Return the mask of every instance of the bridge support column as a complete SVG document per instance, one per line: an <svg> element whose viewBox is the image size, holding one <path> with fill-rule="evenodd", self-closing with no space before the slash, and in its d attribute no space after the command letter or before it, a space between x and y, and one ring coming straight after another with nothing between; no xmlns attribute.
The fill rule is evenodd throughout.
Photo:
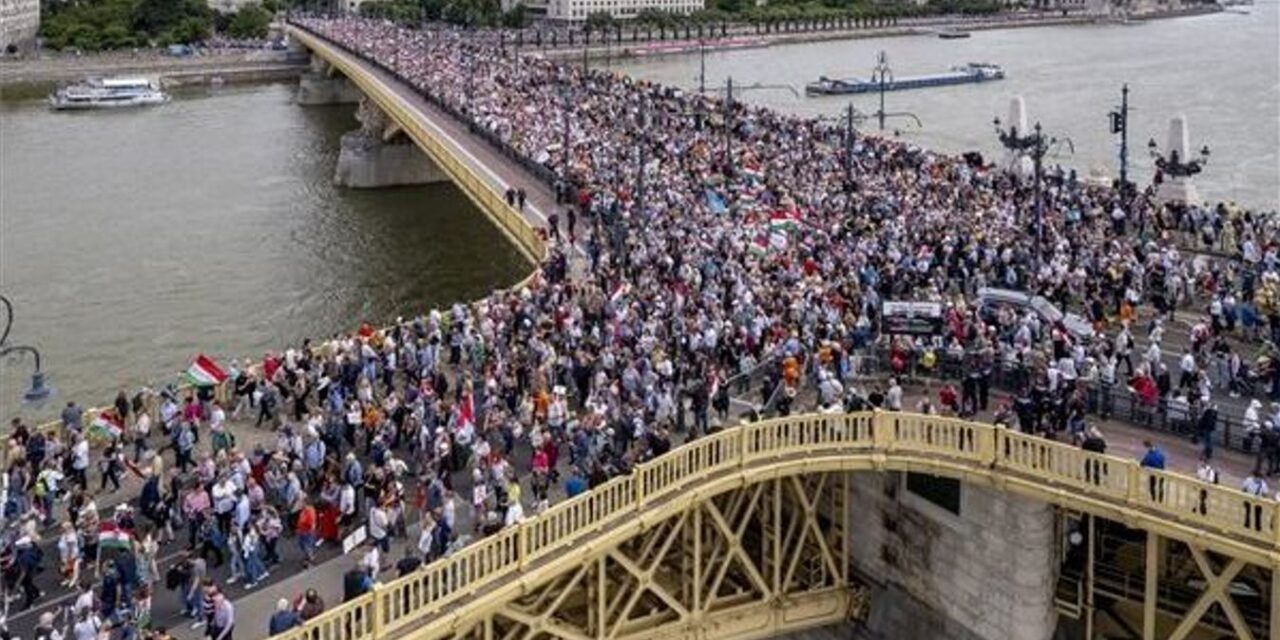
<svg viewBox="0 0 1280 640"><path fill-rule="evenodd" d="M361 99L357 114L361 127L342 136L341 147L334 178L336 185L352 188L375 188L425 184L445 181L449 178L399 130L376 105L367 99Z"/></svg>
<svg viewBox="0 0 1280 640"><path fill-rule="evenodd" d="M297 97L298 104L307 105L356 104L361 100L361 93L347 78L336 73L334 69L317 56L312 56L311 71L301 75Z"/></svg>

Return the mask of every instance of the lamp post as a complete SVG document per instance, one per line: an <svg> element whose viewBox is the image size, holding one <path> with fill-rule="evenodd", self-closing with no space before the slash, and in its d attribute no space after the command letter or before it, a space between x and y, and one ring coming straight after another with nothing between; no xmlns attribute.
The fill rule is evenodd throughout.
<svg viewBox="0 0 1280 640"><path fill-rule="evenodd" d="M726 171L730 160L730 143L733 120L733 103L735 91L742 92L756 90L783 90L788 91L797 98L801 96L794 86L786 84L768 84L756 83L745 86L735 86L732 77L728 77L725 86L709 88L713 92L725 91L726 96L724 103L724 136L723 141Z"/></svg>
<svg viewBox="0 0 1280 640"><path fill-rule="evenodd" d="M879 109L877 113L879 124L879 130L883 131L885 127L886 112L885 111L885 96L887 89L887 85L893 81L893 73L887 61L887 55L883 50L878 53L877 63L872 72L872 81L878 85L879 101Z"/></svg>
<svg viewBox="0 0 1280 640"><path fill-rule="evenodd" d="M1161 153L1158 145L1154 139L1150 139L1147 146L1149 153L1153 159L1158 170L1165 175L1176 178L1184 178L1193 176L1201 172L1208 163L1211 152L1207 144L1200 149L1198 158L1190 160L1181 159L1178 149L1171 149L1165 154Z"/></svg>
<svg viewBox="0 0 1280 640"><path fill-rule="evenodd" d="M14 318L12 302L6 297L0 294L0 302L5 310L5 323L3 331L0 335L0 358L19 353L30 353L34 359L34 371L31 378L31 385L23 394L23 400L28 403L39 403L49 398L53 390L45 384L44 373L41 367L41 357L39 351L34 347L26 345L8 345L8 339Z"/></svg>
<svg viewBox="0 0 1280 640"><path fill-rule="evenodd" d="M1034 173L1034 238L1034 269L1038 274L1042 259L1043 205L1043 176L1042 161L1049 148L1057 144L1058 140L1045 137L1040 123L1036 121L1031 134L1020 133L1015 125L1002 130L1000 118L995 117L993 123L996 133L1003 147L1008 150L1017 154L1030 154L1033 161Z"/></svg>
<svg viewBox="0 0 1280 640"><path fill-rule="evenodd" d="M1121 196L1121 201L1127 205L1129 192L1128 183L1128 157L1127 136L1128 132L1127 123L1129 109L1128 104L1129 89L1126 83L1122 88L1122 100L1119 107L1109 113L1111 134L1120 134L1119 166L1119 188Z"/></svg>
<svg viewBox="0 0 1280 640"><path fill-rule="evenodd" d="M706 51L705 40L699 39L699 95L705 94L706 90Z"/></svg>
<svg viewBox="0 0 1280 640"><path fill-rule="evenodd" d="M1194 204L1200 201L1193 179L1207 165L1210 155L1209 146L1204 146L1200 149L1198 158L1193 158L1189 138L1186 116L1179 115L1171 119L1167 146L1162 150L1153 139L1148 142L1148 152L1153 159L1157 170L1157 199L1162 203L1180 202L1186 204Z"/></svg>

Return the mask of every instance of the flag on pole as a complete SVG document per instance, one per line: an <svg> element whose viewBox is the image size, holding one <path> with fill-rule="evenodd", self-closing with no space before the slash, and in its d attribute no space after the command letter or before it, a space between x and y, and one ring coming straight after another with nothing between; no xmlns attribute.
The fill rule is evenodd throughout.
<svg viewBox="0 0 1280 640"><path fill-rule="evenodd" d="M711 189L705 191L708 207L712 213L719 215L726 213L728 209L724 199L718 193Z"/></svg>
<svg viewBox="0 0 1280 640"><path fill-rule="evenodd" d="M117 439L121 437L123 433L123 426L120 420L115 414L114 410L107 409L101 411L94 419L90 425L89 431L90 435L105 439Z"/></svg>
<svg viewBox="0 0 1280 640"><path fill-rule="evenodd" d="M100 522L99 528L98 539L99 551L114 550L131 551L132 535L128 530L120 527L113 521Z"/></svg>
<svg viewBox="0 0 1280 640"><path fill-rule="evenodd" d="M770 214L769 225L771 232L793 232L797 230L799 226L799 215L797 211L793 209L790 210L780 209L774 211Z"/></svg>
<svg viewBox="0 0 1280 640"><path fill-rule="evenodd" d="M198 354L191 365L182 375L183 380L191 385L203 387L220 384L228 378L228 374L211 359L202 354Z"/></svg>

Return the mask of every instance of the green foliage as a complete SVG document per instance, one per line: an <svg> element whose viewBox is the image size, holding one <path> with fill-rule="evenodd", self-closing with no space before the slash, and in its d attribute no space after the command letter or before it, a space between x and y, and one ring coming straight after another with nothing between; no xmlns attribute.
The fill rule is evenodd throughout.
<svg viewBox="0 0 1280 640"><path fill-rule="evenodd" d="M445 21L456 24L473 27L484 26L494 26L498 24L501 14L500 6L497 0L447 0L442 11L442 17Z"/></svg>
<svg viewBox="0 0 1280 640"><path fill-rule="evenodd" d="M248 4L241 7L232 18L227 27L227 34L234 38L264 38L268 35L269 27L272 18L272 14L257 4Z"/></svg>
<svg viewBox="0 0 1280 640"><path fill-rule="evenodd" d="M144 46L154 43L158 44L198 42L212 33L213 13L202 0L50 0L42 4L42 22L41 33L49 47L57 49L73 47L87 51Z"/></svg>
<svg viewBox="0 0 1280 640"><path fill-rule="evenodd" d="M527 7L522 3L518 3L513 7L502 15L501 22L503 27L517 29L521 29L527 26L529 20Z"/></svg>
<svg viewBox="0 0 1280 640"><path fill-rule="evenodd" d="M378 0L370 2L365 2L360 7L360 12L363 16L389 19L399 22L415 22L421 19L423 12L423 5L413 0Z"/></svg>
<svg viewBox="0 0 1280 640"><path fill-rule="evenodd" d="M634 16L634 21L639 24L654 27L670 27L675 25L680 22L681 16L670 12L658 9L647 8L640 11Z"/></svg>
<svg viewBox="0 0 1280 640"><path fill-rule="evenodd" d="M586 18L586 25L587 29L594 32L598 32L606 30L614 25L614 19L611 13L607 11L592 11Z"/></svg>

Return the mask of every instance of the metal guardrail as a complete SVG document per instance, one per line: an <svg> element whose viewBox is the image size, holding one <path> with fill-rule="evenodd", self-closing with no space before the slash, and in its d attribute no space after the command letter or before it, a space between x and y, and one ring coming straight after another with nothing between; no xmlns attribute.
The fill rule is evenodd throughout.
<svg viewBox="0 0 1280 640"><path fill-rule="evenodd" d="M1142 427L1186 437L1197 435L1197 414L1189 408L1183 416L1170 410L1168 400L1160 400L1154 406L1140 402L1124 383L1106 384L1098 382L1084 387L1087 413L1097 416L1121 420ZM1249 454L1259 453L1262 439L1257 432L1251 432L1245 423L1243 414L1220 408L1213 437L1216 446ZM919 354L912 351L903 374L905 380L927 379L961 383L967 372L964 361L942 351L936 351L939 359L934 367L926 369L919 364ZM1006 393L1017 393L1032 376L1026 367L1011 367L1001 362L992 368L991 387ZM880 349L872 355L862 356L875 363L878 375L892 375L888 352Z"/></svg>
<svg viewBox="0 0 1280 640"><path fill-rule="evenodd" d="M918 470L975 480L986 476L996 488L1016 490L1054 504L1111 517L1269 566L1280 558L1280 502L1201 482L1188 476L1142 468L1133 460L1091 453L1068 445L991 426L952 419L904 413L868 412L852 414L795 416L728 429L684 445L594 489L391 582L375 586L373 592L333 608L302 627L278 636L287 640L360 640L390 637L412 627L418 637L443 635L454 621L479 609L504 605L493 593L501 584L524 577L549 562L580 562L593 552L589 539L637 521L673 498L730 473L745 478L753 473L773 478L789 463L795 472L822 470L824 464L843 470Z"/></svg>

